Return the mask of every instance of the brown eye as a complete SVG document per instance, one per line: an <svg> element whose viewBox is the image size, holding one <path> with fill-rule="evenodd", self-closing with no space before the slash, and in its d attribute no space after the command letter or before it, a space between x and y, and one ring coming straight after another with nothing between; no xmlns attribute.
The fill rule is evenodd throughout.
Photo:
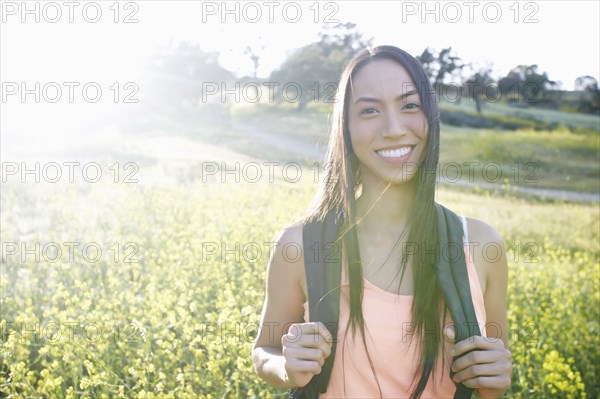
<svg viewBox="0 0 600 399"><path fill-rule="evenodd" d="M410 103L403 107L403 109L410 109L408 110L416 109L420 108L420 105L415 103Z"/></svg>
<svg viewBox="0 0 600 399"><path fill-rule="evenodd" d="M378 111L374 108L370 107L365 109L360 112L362 114L372 114Z"/></svg>

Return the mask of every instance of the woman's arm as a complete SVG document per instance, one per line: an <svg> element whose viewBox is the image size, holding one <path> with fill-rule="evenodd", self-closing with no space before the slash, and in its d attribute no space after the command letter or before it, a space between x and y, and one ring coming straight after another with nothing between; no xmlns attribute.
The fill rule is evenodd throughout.
<svg viewBox="0 0 600 399"><path fill-rule="evenodd" d="M453 369L456 373L454 377L456 382L463 382L466 386L477 389L478 394L484 398L499 398L511 386L512 360L511 354L508 348L508 330L507 307L506 303L508 280L508 268L504 240L498 231L493 227L479 220L468 218L469 241L474 243L473 256L474 264L481 281L486 282L482 287L486 313L485 337L473 337L456 344L454 348L455 355L459 356L475 348L476 350L456 359L453 365Z"/></svg>
<svg viewBox="0 0 600 399"><path fill-rule="evenodd" d="M276 244L267 267L266 295L260 323L260 329L252 351L254 367L258 375L271 385L281 388L288 388L306 385L314 375L320 373L324 360L331 353L331 340L328 332L321 323L302 323L304 310L303 305L306 300L304 261L303 255L298 257L296 252L298 248L302 249L302 226L296 225L283 231L275 240Z"/></svg>

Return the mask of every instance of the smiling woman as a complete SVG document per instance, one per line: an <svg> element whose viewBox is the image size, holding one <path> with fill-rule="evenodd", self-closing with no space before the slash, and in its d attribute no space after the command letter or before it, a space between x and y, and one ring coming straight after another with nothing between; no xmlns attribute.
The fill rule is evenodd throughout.
<svg viewBox="0 0 600 399"><path fill-rule="evenodd" d="M254 366L259 376L275 386L293 388L294 397L342 398L347 397L470 397L473 388L483 397L500 397L510 385L511 355L507 348L508 326L506 312L507 266L503 239L495 228L473 218L460 217L435 202L436 171L438 166L440 125L435 95L419 62L403 50L390 46L380 46L369 51L365 50L352 59L342 74L330 135L327 176L306 216L300 221L282 231L276 239L279 249L294 243L305 250L301 262L290 262L280 249L275 250L268 265L266 295L260 325L270 333L258 334L253 351ZM309 256L316 247L306 244L315 225L324 226L322 232L335 231L335 244L342 250L338 268L324 260L321 266ZM456 303L448 293L449 280L440 271L450 261L455 297L460 297L467 322L458 323ZM496 244L503 254L491 261L479 251L470 249L468 241ZM331 304L331 298L339 299L332 308L334 323L325 325L320 305ZM462 265L449 260L450 245L463 240L464 258L459 244L458 250ZM462 330L469 322L479 325L466 333ZM487 325L493 325L492 333L478 334ZM449 314L455 323L452 327L444 325ZM315 299L316 287L324 287ZM447 215L440 218L440 209Z"/></svg>
<svg viewBox="0 0 600 399"><path fill-rule="evenodd" d="M408 182L417 170L415 166L419 164L422 159L427 138L427 122L421 107L421 101L418 91L405 83L412 81L406 69L396 62L384 59L375 61L366 65L357 73L352 85L352 96L348 116L352 146L361 164L361 174L363 182L367 179L381 179L386 182Z"/></svg>

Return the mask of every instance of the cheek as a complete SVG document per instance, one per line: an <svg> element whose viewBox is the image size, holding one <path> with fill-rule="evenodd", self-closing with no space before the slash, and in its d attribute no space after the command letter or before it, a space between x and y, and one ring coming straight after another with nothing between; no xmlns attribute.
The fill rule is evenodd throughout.
<svg viewBox="0 0 600 399"><path fill-rule="evenodd" d="M354 153L356 153L356 149L359 148L360 148L360 144L357 140L356 134L354 130L353 132L353 129L349 129L349 133L350 141L351 148L347 150L351 150Z"/></svg>
<svg viewBox="0 0 600 399"><path fill-rule="evenodd" d="M350 136L350 140L352 148L352 152L360 157L362 157L361 153L364 153L364 149L368 146L364 138L359 134L352 134L351 132Z"/></svg>
<svg viewBox="0 0 600 399"><path fill-rule="evenodd" d="M368 142L369 135L365 128L358 123L353 123L355 124L350 124L349 129L349 134L351 143L355 152L356 152L357 148L360 152L360 148L364 146L364 144Z"/></svg>
<svg viewBox="0 0 600 399"><path fill-rule="evenodd" d="M418 118L415 118L415 119L411 121L411 130L417 134L421 140L426 140L428 135L428 124L426 119L424 115L422 115Z"/></svg>

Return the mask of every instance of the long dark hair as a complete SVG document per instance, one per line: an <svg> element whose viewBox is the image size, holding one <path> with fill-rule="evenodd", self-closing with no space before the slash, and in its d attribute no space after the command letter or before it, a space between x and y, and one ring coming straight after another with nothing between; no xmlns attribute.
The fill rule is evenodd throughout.
<svg viewBox="0 0 600 399"><path fill-rule="evenodd" d="M413 178L417 186L412 208L407 223L407 242L414 244L413 267L414 295L411 311L421 353L420 360L413 382L419 378L411 398L417 398L421 395L429 379L434 373L439 351L443 346L441 335L440 312L446 312L441 307L441 295L434 270L435 260L425 254L425 249L439 246L435 205L435 190L436 174L439 158L440 127L439 114L434 91L419 61L405 51L392 46L380 46L369 50L363 50L349 62L341 76L331 122L330 136L325 166L325 176L306 218L323 220L328 212L342 210L343 219L343 246L347 252L350 293L350 310L349 321L353 334L359 329L366 349L362 309L363 277L355 225L356 219L355 201L360 189L359 163L351 144L348 122L348 111L352 79L361 68L374 60L386 59L396 61L405 68L411 77L421 98L421 106L427 120L428 130L426 150L418 172ZM401 281L408 259L404 255L398 270L401 274ZM379 385L370 357L367 353L374 376Z"/></svg>

